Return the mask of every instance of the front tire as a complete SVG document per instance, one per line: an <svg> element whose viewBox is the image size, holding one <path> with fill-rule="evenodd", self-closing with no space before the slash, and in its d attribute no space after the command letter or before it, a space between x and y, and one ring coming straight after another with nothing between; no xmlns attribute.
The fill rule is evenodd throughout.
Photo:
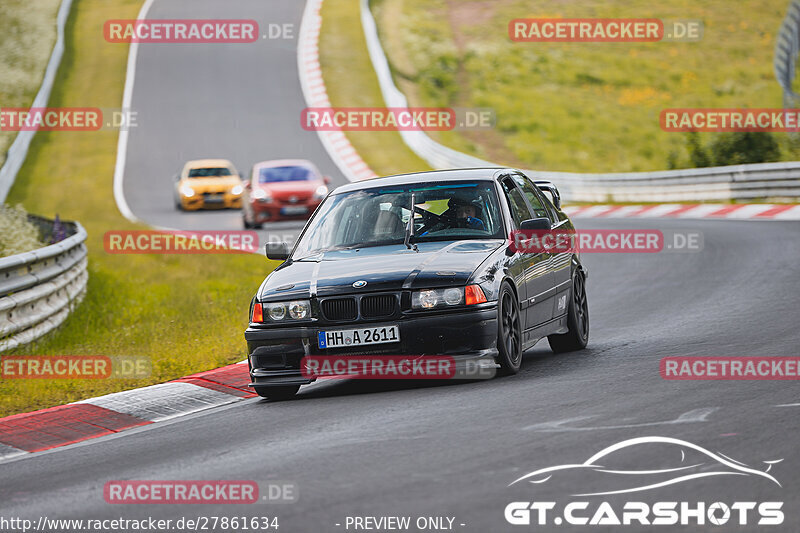
<svg viewBox="0 0 800 533"><path fill-rule="evenodd" d="M548 336L548 341L553 352L560 353L585 349L588 343L589 331L589 321L588 304L585 289L585 277L581 270L577 270L573 279L572 296L568 307L567 318L568 332L564 334L556 334Z"/></svg>
<svg viewBox="0 0 800 533"><path fill-rule="evenodd" d="M498 337L497 344L499 353L498 362L500 366L500 373L504 375L516 374L520 370L522 359L522 330L519 303L515 293L506 281L501 286L498 301Z"/></svg>
<svg viewBox="0 0 800 533"><path fill-rule="evenodd" d="M255 392L261 397L273 401L281 401L293 398L300 388L300 385L290 385L286 386L264 386L254 387Z"/></svg>

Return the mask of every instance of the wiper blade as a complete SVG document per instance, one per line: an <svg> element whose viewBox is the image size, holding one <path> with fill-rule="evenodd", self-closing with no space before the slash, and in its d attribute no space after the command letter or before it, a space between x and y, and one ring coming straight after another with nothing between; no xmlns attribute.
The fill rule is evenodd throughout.
<svg viewBox="0 0 800 533"><path fill-rule="evenodd" d="M409 218L406 228L404 241L404 245L411 250L413 246L414 251L418 252L419 251L416 243L412 243L411 240L414 236L414 227L415 205L415 192L411 192L411 202Z"/></svg>

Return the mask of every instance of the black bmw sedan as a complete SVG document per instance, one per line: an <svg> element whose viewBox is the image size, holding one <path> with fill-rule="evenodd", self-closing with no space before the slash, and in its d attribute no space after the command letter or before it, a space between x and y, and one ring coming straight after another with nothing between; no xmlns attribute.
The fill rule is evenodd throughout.
<svg viewBox="0 0 800 533"><path fill-rule="evenodd" d="M293 396L301 385L314 381L300 367L308 356L446 356L458 363L470 361L509 375L519 371L523 352L546 336L555 353L582 349L588 343L589 321L585 286L586 272L576 251L522 251L513 245L515 231L575 231L571 222L561 209L559 193L551 183L531 181L524 173L513 169L484 168L437 171L382 177L341 186L330 193L311 217L291 252L285 244L267 244L267 258L283 261L263 282L250 305L250 323L245 333L252 388L261 396L276 400Z"/></svg>

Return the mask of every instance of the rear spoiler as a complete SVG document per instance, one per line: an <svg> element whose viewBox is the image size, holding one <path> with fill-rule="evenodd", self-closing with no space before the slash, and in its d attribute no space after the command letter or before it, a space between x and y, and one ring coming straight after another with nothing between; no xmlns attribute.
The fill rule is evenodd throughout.
<svg viewBox="0 0 800 533"><path fill-rule="evenodd" d="M560 194L556 186L552 182L544 180L534 180L534 184L541 189L550 193L553 199L553 203L556 208L560 210L561 208L561 199Z"/></svg>

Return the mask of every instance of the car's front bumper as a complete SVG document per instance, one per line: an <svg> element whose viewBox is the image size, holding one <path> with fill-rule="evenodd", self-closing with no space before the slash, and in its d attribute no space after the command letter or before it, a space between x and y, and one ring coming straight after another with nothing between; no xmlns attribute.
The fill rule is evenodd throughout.
<svg viewBox="0 0 800 533"><path fill-rule="evenodd" d="M252 325L245 331L252 386L303 384L311 383L314 379L301 375L300 364L304 356L332 355L341 356L357 355L437 356L453 357L460 376L468 377L463 371L464 365L475 363L493 367L497 353L497 313L495 304L472 310L411 316L380 322L361 322L293 327L260 327ZM379 327L383 325L398 325L400 332L400 342L346 348L322 349L318 347L317 332L365 327Z"/></svg>
<svg viewBox="0 0 800 533"><path fill-rule="evenodd" d="M308 219L322 201L320 200L312 200L296 203L292 203L277 201L266 203L257 200L253 200L250 204L252 210L255 223L259 224L270 221L289 220Z"/></svg>
<svg viewBox="0 0 800 533"><path fill-rule="evenodd" d="M221 199L217 199L210 201L202 192L191 197L181 196L182 207L186 210L213 209L240 209L242 200L241 195L234 195L228 192L222 191L218 191L211 194L222 194Z"/></svg>

